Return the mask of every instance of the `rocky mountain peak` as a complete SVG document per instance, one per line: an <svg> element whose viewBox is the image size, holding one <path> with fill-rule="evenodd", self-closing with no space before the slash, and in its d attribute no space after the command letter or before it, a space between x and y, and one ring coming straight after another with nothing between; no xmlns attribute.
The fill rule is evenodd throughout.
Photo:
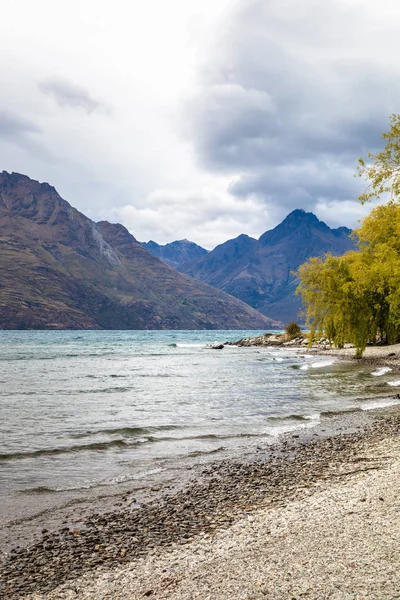
<svg viewBox="0 0 400 600"><path fill-rule="evenodd" d="M259 242L263 245L269 245L278 243L280 240L292 235L303 235L305 231L310 231L311 229L329 232L330 230L328 226L323 222L319 220L317 216L302 209L295 209L276 227L266 232L259 238Z"/></svg>
<svg viewBox="0 0 400 600"><path fill-rule="evenodd" d="M208 251L195 243L185 238L186 239L176 240L161 246L152 240L146 243L142 243L142 246L162 261L178 270L184 269L185 265L192 261L207 255Z"/></svg>
<svg viewBox="0 0 400 600"><path fill-rule="evenodd" d="M103 221L97 224L63 200L52 186L32 180L21 174L2 172L0 176L0 270L1 274L0 297L0 329L83 329L192 329L269 328L272 321L237 299L178 273L164 264L141 246L124 226Z"/></svg>
<svg viewBox="0 0 400 600"><path fill-rule="evenodd" d="M297 282L293 272L311 256L320 256L327 252L337 255L353 248L353 243L349 236L350 230L344 227L332 230L314 214L297 208L289 214L278 226L266 232L257 240L241 235L218 246L204 257L189 265L185 272L198 279L223 290L243 300L263 313L285 322L298 319L298 313L301 307L300 300L295 294Z"/></svg>

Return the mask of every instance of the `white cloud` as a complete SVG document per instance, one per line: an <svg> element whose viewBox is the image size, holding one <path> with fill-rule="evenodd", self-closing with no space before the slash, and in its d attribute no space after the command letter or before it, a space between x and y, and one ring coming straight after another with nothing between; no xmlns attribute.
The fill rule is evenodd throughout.
<svg viewBox="0 0 400 600"><path fill-rule="evenodd" d="M269 227L268 215L264 204L256 199L237 200L222 190L204 189L195 194L182 192L173 193L169 191L157 190L144 200L140 206L126 205L114 210L112 216L114 221L120 221L141 241L147 241L154 238L154 231L158 234L156 242L165 243L172 240L186 238L189 231L190 238L207 249L211 249L221 242L239 235L245 229L249 235L257 235L257 231L263 231Z"/></svg>
<svg viewBox="0 0 400 600"><path fill-rule="evenodd" d="M290 209L303 206L336 225L352 225L364 210L352 201L363 184L351 178L357 157L380 144L379 133L387 127L389 114L400 106L400 68L398 64L400 6L392 0L345 0L281 0L190 0L133 2L80 1L21 0L4 5L0 25L0 115L13 115L0 123L0 169L20 172L54 185L64 198L94 219L122 220L138 239L162 242L185 237L209 247L243 232L256 237L280 221Z"/></svg>

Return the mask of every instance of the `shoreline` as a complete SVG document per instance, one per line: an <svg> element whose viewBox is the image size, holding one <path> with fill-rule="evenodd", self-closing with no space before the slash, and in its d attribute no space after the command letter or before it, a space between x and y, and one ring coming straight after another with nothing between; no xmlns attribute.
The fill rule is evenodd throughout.
<svg viewBox="0 0 400 600"><path fill-rule="evenodd" d="M295 434L306 440L309 435L325 436L325 429L334 435L335 418L345 418L344 430L352 417L363 423L369 417L365 416L375 409L352 408L347 411L321 414L319 423L315 423L311 420L299 425L295 430L279 433L275 441L271 441L271 437L257 439L254 443L240 449L219 448L217 457L213 451L202 456L180 457L157 470L152 463L140 476L125 481L98 486L52 492L46 488L34 490L29 494L21 492L2 499L2 505L0 513L0 564L6 555L16 546L25 547L41 542L42 530L55 531L63 528L78 529L94 513L101 514L120 510L129 506L136 508L161 498L166 491L175 492L187 487L195 480L203 481L203 473L211 465L217 465L225 461L236 462L250 462L255 458L263 457L267 459L274 446L287 436ZM388 353L387 347L371 348L374 354L364 359L348 359L352 349L342 350L315 348L308 350L302 347L288 347L288 351L322 357L329 355L337 357L340 361L358 365L367 364L374 366L389 364L395 372L395 357L390 357L390 364L383 355ZM381 402L383 410L398 400L399 396L394 389L369 400ZM253 347L259 345L266 349L271 345L257 342L275 334L267 334L259 337L245 339L246 344ZM278 345L284 350L286 346ZM400 343L398 347L400 358Z"/></svg>
<svg viewBox="0 0 400 600"><path fill-rule="evenodd" d="M344 348L335 348L330 346L328 340L324 339L320 342L313 343L311 347L308 347L306 334L289 341L284 334L272 334L268 333L260 336L240 339L234 342L226 342L212 346L217 349L221 349L225 346L253 347L258 347L290 349L313 355L330 356L334 356L344 361L354 364L365 365L390 366L394 372L400 372L400 343L389 345L385 345L367 346L361 358L356 359L354 356L355 350L353 345L345 344Z"/></svg>
<svg viewBox="0 0 400 600"><path fill-rule="evenodd" d="M26 549L13 551L0 569L3 598L28 598L30 593L35 593L32 598L112 598L120 596L95 596L89 591L107 576L114 581L114 575L123 569L134 570L134 566L167 554L174 549L184 548L191 555L191 548L202 540L208 543L220 535L229 537L232 530L239 522L251 523L260 511L267 511L269 516L307 498L338 481L346 481L360 474L387 468L388 461L370 455L379 444L393 443L400 430L400 406L325 418L315 427L285 434L280 441L257 453L239 460L223 460L198 466L179 488L157 490L149 502L136 508L124 508L124 499L121 495L121 506L90 516L81 529L67 527L51 532L45 531L41 540ZM77 594L69 589L68 579L72 576L75 582L82 576L82 590ZM62 585L54 595L50 590ZM168 597L151 593L153 598Z"/></svg>

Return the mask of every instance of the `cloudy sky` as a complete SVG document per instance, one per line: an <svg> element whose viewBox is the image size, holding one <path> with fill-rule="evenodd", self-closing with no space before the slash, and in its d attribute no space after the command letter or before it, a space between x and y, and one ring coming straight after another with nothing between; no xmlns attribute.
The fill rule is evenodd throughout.
<svg viewBox="0 0 400 600"><path fill-rule="evenodd" d="M14 0L3 5L0 26L0 170L21 172L54 185L64 198L94 220L122 221L139 240L165 242L186 237L208 248L244 232L257 238L295 208L310 210L331 225L354 225L371 207L362 207L354 200L363 189L362 181L353 177L358 157L383 146L379 135L388 128L389 115L400 110L400 5L396 0L250 0L116 0L112 2L101 0Z"/></svg>

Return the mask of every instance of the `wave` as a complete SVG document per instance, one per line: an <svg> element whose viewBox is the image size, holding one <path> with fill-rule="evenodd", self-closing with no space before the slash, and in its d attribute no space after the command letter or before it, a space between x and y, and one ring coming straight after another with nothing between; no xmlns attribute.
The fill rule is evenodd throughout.
<svg viewBox="0 0 400 600"><path fill-rule="evenodd" d="M161 467L155 467L144 471L136 473L122 474L102 479L95 479L84 483L80 483L73 485L50 488L51 491L57 492L81 490L85 490L100 486L106 486L124 483L131 481L140 480L149 476L157 474L165 470ZM108 496L97 496L100 497L109 497Z"/></svg>
<svg viewBox="0 0 400 600"><path fill-rule="evenodd" d="M79 433L73 434L69 437L77 439L85 437L103 434L109 435L138 436L143 436L150 435L156 432L161 431L167 431L181 429L183 428L181 426L169 425L162 425L160 426L138 427L130 427L108 428L96 430L92 430Z"/></svg>
<svg viewBox="0 0 400 600"><path fill-rule="evenodd" d="M175 347L182 348L202 348L204 349L206 347L204 343L191 343L193 344L187 343L179 343L175 345L177 346Z"/></svg>
<svg viewBox="0 0 400 600"><path fill-rule="evenodd" d="M198 457L198 456L214 454L222 451L226 449L222 446L220 447L212 450L206 451L194 451L187 454L186 456L190 458Z"/></svg>
<svg viewBox="0 0 400 600"><path fill-rule="evenodd" d="M138 439L136 442L127 442L118 438L118 440L114 440L102 442L95 442L87 444L54 448L47 448L29 451L25 452L5 453L0 454L0 462L4 462L12 460L17 460L35 458L46 456L55 456L64 454L77 453L83 451L89 451L106 450L114 448L122 448L137 445L148 441L147 439L143 440Z"/></svg>
<svg viewBox="0 0 400 600"><path fill-rule="evenodd" d="M26 489L23 489L18 491L19 494L38 494L55 493L56 491L55 489L47 486L39 486L37 487L30 488Z"/></svg>
<svg viewBox="0 0 400 600"><path fill-rule="evenodd" d="M362 404L361 409L361 410L366 411L394 406L400 404L400 399L387 399L381 400L377 399L379 400L374 400L366 401Z"/></svg>
<svg viewBox="0 0 400 600"><path fill-rule="evenodd" d="M96 487L113 485L142 479L149 476L157 474L165 470L161 467L156 467L137 473L121 474L103 479L94 479L83 483L81 482L69 485L52 487L42 486L24 489L18 491L19 494L30 495L63 492L70 491L87 490ZM75 499L66 503L65 506L69 506L80 502L83 500L75 500ZM97 495L98 498L110 498L109 494ZM48 512L47 510L43 512Z"/></svg>
<svg viewBox="0 0 400 600"><path fill-rule="evenodd" d="M150 428L129 428L111 429L73 435L74 439L102 433L114 435L117 434L124 436L126 439L116 439L105 441L92 442L55 448L45 448L23 452L5 453L0 454L0 462L48 457L70 454L76 454L82 452L105 451L112 449L131 449L144 444L150 444L164 442L173 442L177 443L191 441L224 440L246 438L259 438L268 435L275 435L276 427L271 427L270 431L259 432L227 433L215 434L211 433L177 436L158 436L153 434L162 431L175 429L172 427L166 426ZM316 418L316 416L304 416L296 415L289 417L275 418L276 421L296 420L303 421L304 424ZM283 428L288 427L283 424ZM175 427L176 430L181 428ZM271 420L275 420L272 416Z"/></svg>
<svg viewBox="0 0 400 600"><path fill-rule="evenodd" d="M302 365L299 370L307 370L311 368L313 369L322 368L328 367L333 365L336 361L334 360L323 360L325 361L314 362L314 363Z"/></svg>
<svg viewBox="0 0 400 600"><path fill-rule="evenodd" d="M133 387L121 386L115 386L115 387L87 389L58 390L51 393L61 395L69 395L92 394L100 394L104 393L105 394L122 392L126 392L134 389Z"/></svg>
<svg viewBox="0 0 400 600"><path fill-rule="evenodd" d="M383 367L381 367L371 373L372 376L381 376L387 373L392 371L392 368L385 366Z"/></svg>
<svg viewBox="0 0 400 600"><path fill-rule="evenodd" d="M394 381L388 382L388 386L389 385L393 387L400 387L400 380L398 380Z"/></svg>
<svg viewBox="0 0 400 600"><path fill-rule="evenodd" d="M273 416L267 417L268 422L269 421L287 421L291 420L306 421L313 420L319 418L319 413L313 413L315 414L308 415L294 414L278 416Z"/></svg>
<svg viewBox="0 0 400 600"><path fill-rule="evenodd" d="M353 413L360 412L362 409L358 407L351 407L349 408L339 409L335 411L331 410L323 411L321 413L321 417L329 418L347 414L351 414Z"/></svg>

